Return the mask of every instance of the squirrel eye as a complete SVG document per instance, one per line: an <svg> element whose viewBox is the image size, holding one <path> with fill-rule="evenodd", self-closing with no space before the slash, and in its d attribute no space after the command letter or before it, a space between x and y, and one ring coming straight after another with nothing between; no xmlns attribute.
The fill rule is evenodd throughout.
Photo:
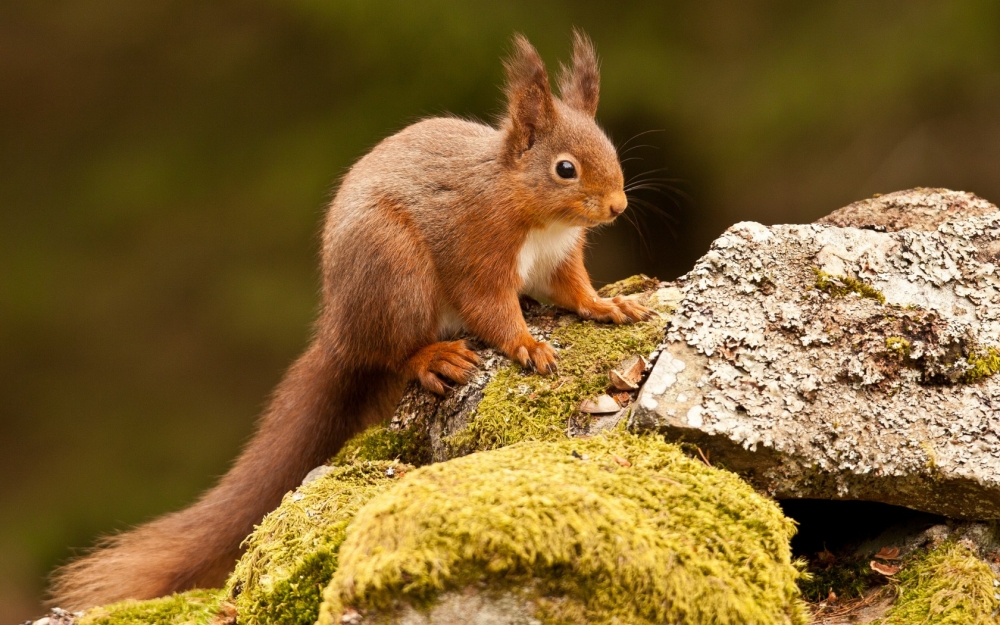
<svg viewBox="0 0 1000 625"><path fill-rule="evenodd" d="M574 179L577 175L576 168L570 161L562 160L556 163L555 169L556 173L560 178L567 179Z"/></svg>

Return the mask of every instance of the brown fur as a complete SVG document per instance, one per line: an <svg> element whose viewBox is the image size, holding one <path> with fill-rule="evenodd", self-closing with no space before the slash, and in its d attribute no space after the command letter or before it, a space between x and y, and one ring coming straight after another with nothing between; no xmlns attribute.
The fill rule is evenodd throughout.
<svg viewBox="0 0 1000 625"><path fill-rule="evenodd" d="M576 32L572 69L564 69L560 84L564 102L552 96L545 65L524 37L515 37L513 54L506 64L508 112L500 128L449 118L426 119L381 142L348 172L327 214L322 245L322 308L312 345L284 376L251 441L222 480L185 511L169 514L130 532L104 539L93 553L57 571L53 588L54 602L74 610L127 598L145 599L195 587L220 586L240 553L240 544L254 526L312 468L328 460L351 435L391 414L407 381L416 379L433 392L444 393L447 380L462 383L471 376L479 360L462 341L445 341L458 323L524 365L547 373L555 367L555 351L529 334L517 300L522 292L544 297L585 317L622 323L642 319L651 313L627 299L598 299L583 264L584 228L613 220L625 207L622 174L614 147L593 120L599 89L597 60L588 38ZM560 159L571 159L579 170L579 179L561 180L553 168Z"/></svg>

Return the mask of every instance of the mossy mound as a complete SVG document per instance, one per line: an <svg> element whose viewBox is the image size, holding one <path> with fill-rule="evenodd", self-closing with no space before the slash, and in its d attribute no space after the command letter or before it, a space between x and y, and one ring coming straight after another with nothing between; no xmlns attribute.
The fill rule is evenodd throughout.
<svg viewBox="0 0 1000 625"><path fill-rule="evenodd" d="M161 598L143 601L128 600L91 609L78 621L78 625L127 625L146 624L169 625L209 625L221 611L225 595L222 590L193 590Z"/></svg>
<svg viewBox="0 0 1000 625"><path fill-rule="evenodd" d="M547 441L563 439L570 419L579 415L579 406L583 400L602 394L610 385L609 372L633 355L649 356L662 340L668 317L660 316L649 321L626 325L615 325L590 321L574 321L555 329L549 340L558 350L558 373L546 376L528 372L516 365L503 366L483 390L483 397L465 429L454 434L450 440L453 446L466 452L495 449L526 440Z"/></svg>
<svg viewBox="0 0 1000 625"><path fill-rule="evenodd" d="M996 579L988 565L978 558L972 550L958 542L947 542L907 565L899 574L899 597L880 625L996 625L998 621L996 614L1000 607L995 586Z"/></svg>
<svg viewBox="0 0 1000 625"><path fill-rule="evenodd" d="M832 591L837 597L839 601L850 600L861 597L872 588L886 584L886 578L870 567L871 557L854 556L856 557L839 558L834 565L823 568L807 568L808 576L799 582L803 597L808 601L817 603L826 600Z"/></svg>
<svg viewBox="0 0 1000 625"><path fill-rule="evenodd" d="M380 424L370 427L351 438L340 450L332 462L338 465L344 465L352 463L398 460L412 465L419 466L429 463L431 459L428 434L424 428L400 429L393 429Z"/></svg>
<svg viewBox="0 0 1000 625"><path fill-rule="evenodd" d="M602 297L611 298L618 296L628 296L654 290L661 284L657 278L652 278L643 274L638 274L607 285L598 290L598 294Z"/></svg>
<svg viewBox="0 0 1000 625"><path fill-rule="evenodd" d="M389 487L412 466L390 462L358 462L350 465L334 467L326 474L287 494L278 508L266 516L247 540L247 550L227 583L227 594L236 608L240 625L259 625L280 623L284 625L310 625L316 621L322 588L327 584L337 567L338 553L347 526L359 509L373 497Z"/></svg>
<svg viewBox="0 0 1000 625"><path fill-rule="evenodd" d="M582 401L604 393L611 385L608 373L634 355L648 357L660 344L673 307L670 301L658 296L663 291L650 291L661 284L657 279L639 275L608 285L601 290L602 295L635 295L641 303L661 313L659 317L641 323L621 325L581 320L567 313L560 318L548 338L558 353L558 372L553 375L538 375L512 363L500 366L482 391L482 397L464 427L446 438L447 458L497 448L528 440L563 440L572 421L581 426L589 418L578 411ZM339 464L359 461L398 460L421 467L432 460L431 443L425 423L419 422L407 428L396 428L381 424L370 427L347 442L334 461Z"/></svg>
<svg viewBox="0 0 1000 625"><path fill-rule="evenodd" d="M324 594L320 624L340 623L345 611L360 610L371 623L388 618L405 604L427 610L447 591L478 591L516 594L535 608L536 617L546 623L805 624L805 609L795 584L801 573L791 561L789 542L795 526L773 502L759 495L733 474L705 466L658 438L616 433L586 439L522 443L499 450L479 453L418 469L364 507L349 527L339 555L340 565Z"/></svg>

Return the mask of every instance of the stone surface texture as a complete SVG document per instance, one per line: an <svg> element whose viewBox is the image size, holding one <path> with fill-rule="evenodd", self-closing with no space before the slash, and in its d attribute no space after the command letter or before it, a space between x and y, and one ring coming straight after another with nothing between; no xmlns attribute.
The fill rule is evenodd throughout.
<svg viewBox="0 0 1000 625"><path fill-rule="evenodd" d="M541 621L533 616L535 607L511 593L504 593L494 597L486 594L463 592L449 592L442 595L429 610L421 611L408 604L401 607L398 613L393 615L393 621L401 625L542 625ZM380 625L386 622L383 615L363 616L357 612L340 620L345 625Z"/></svg>
<svg viewBox="0 0 1000 625"><path fill-rule="evenodd" d="M739 472L776 498L871 499L963 519L999 519L1000 511L1000 377L994 375L1000 343L1000 217L995 206L971 194L935 189L913 189L852 204L815 224L765 226L747 221L730 227L677 285L683 296L668 327L665 346L639 396L629 424L636 430L657 430L698 445L711 461Z"/></svg>

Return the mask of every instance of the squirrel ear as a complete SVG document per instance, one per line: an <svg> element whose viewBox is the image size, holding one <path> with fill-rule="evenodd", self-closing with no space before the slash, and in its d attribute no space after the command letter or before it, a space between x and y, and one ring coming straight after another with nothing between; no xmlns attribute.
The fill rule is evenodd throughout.
<svg viewBox="0 0 1000 625"><path fill-rule="evenodd" d="M580 30L574 28L573 57L571 66L561 65L561 71L559 81L560 96L567 105L593 117L596 113L599 98L600 82L598 59L592 42L588 36Z"/></svg>
<svg viewBox="0 0 1000 625"><path fill-rule="evenodd" d="M505 62L507 78L506 91L508 106L508 118L509 124L506 141L508 155L514 158L532 147L537 136L550 130L555 121L556 113L545 65L537 51L523 35L518 34L513 38L514 49L512 54Z"/></svg>

